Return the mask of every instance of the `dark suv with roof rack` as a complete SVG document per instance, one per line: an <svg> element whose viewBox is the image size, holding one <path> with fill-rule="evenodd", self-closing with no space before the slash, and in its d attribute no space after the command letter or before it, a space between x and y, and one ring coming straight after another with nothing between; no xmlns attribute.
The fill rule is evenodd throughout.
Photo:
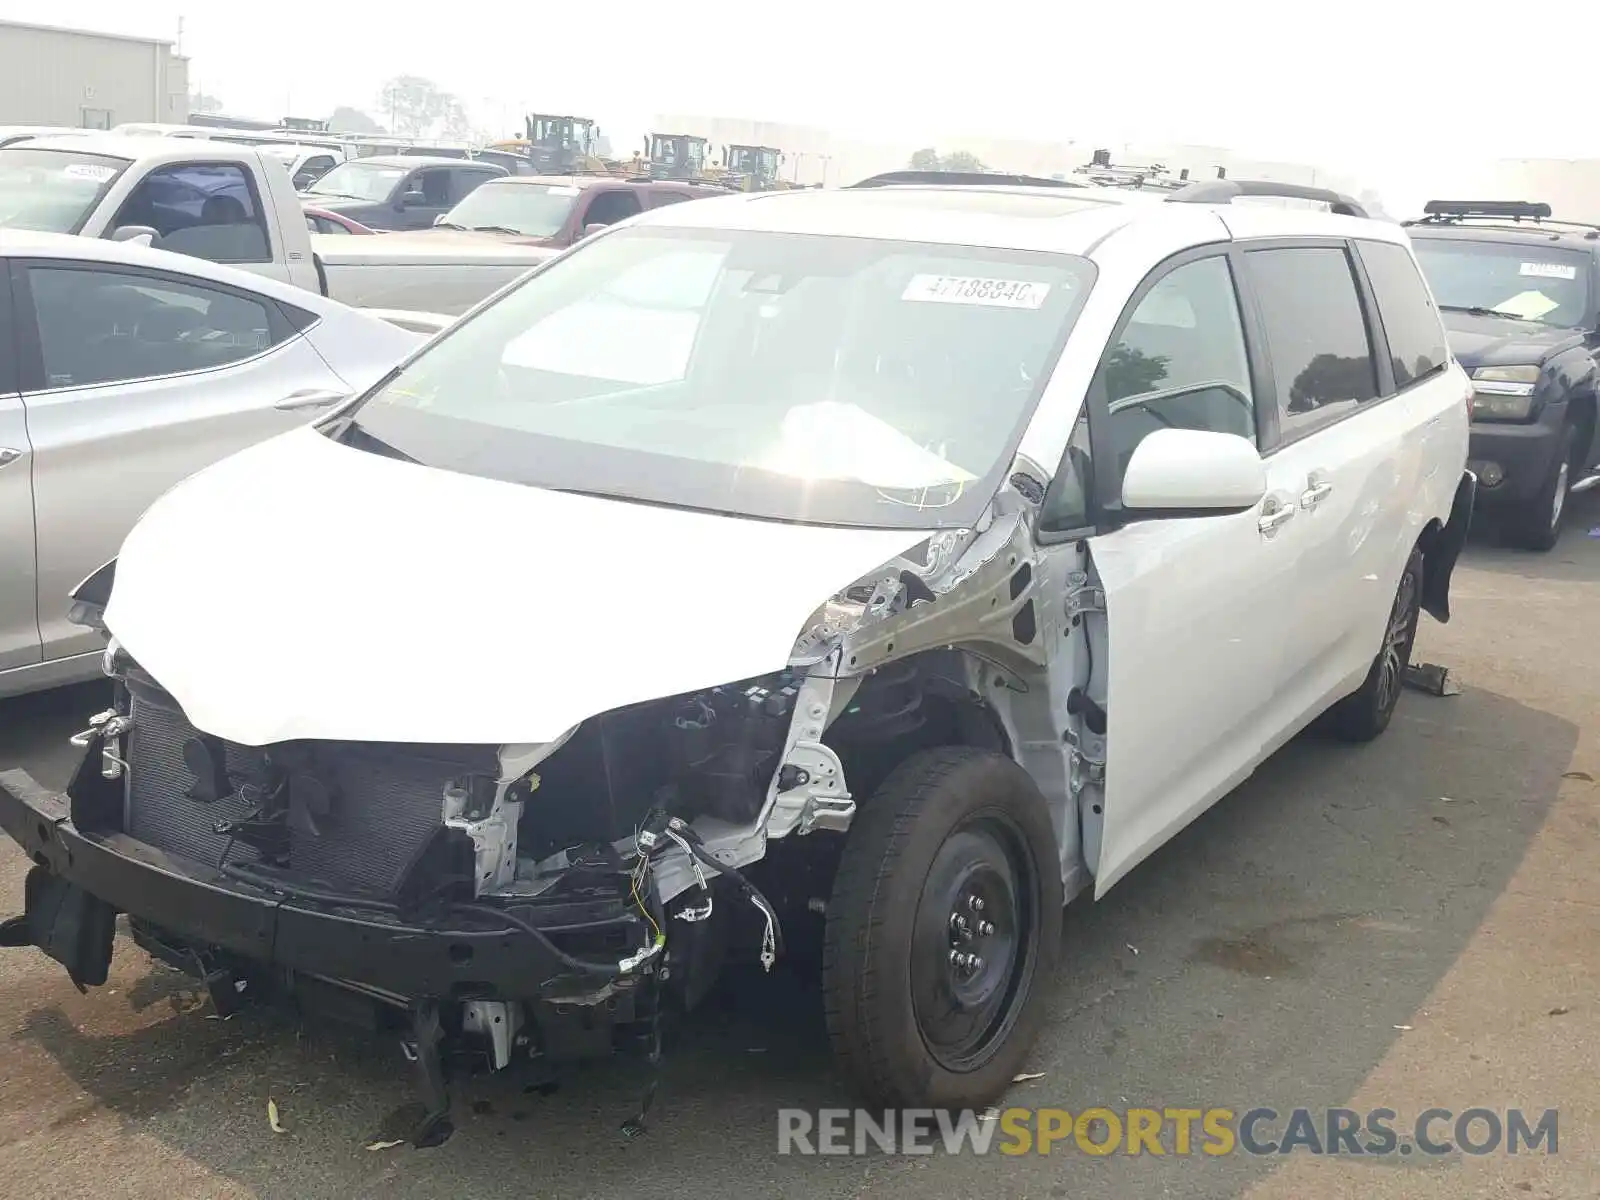
<svg viewBox="0 0 1600 1200"><path fill-rule="evenodd" d="M1453 353L1475 382L1469 464L1480 479L1480 508L1499 517L1509 541L1528 549L1549 550L1558 540L1570 494L1600 484L1595 407L1600 378L1600 227L1553 220L1550 205L1542 203L1429 201L1423 218L1407 223L1417 256L1441 309Z"/></svg>

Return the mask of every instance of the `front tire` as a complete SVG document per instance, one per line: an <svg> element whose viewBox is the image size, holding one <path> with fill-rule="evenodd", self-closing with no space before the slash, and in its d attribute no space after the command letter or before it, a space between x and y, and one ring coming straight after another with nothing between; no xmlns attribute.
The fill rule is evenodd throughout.
<svg viewBox="0 0 1600 1200"><path fill-rule="evenodd" d="M1554 459L1540 487L1526 503L1508 516L1506 527L1507 542L1516 547L1537 552L1547 552L1557 544L1565 521L1572 473L1572 461L1575 456L1576 430L1570 423L1562 428Z"/></svg>
<svg viewBox="0 0 1600 1200"><path fill-rule="evenodd" d="M1056 836L1044 798L1025 771L1005 755L956 745L919 752L898 766L858 813L848 834L828 907L824 944L823 983L828 1032L841 1068L869 1101L886 1107L983 1108L999 1097L1013 1080L1037 1037L1058 952L1064 900Z"/></svg>
<svg viewBox="0 0 1600 1200"><path fill-rule="evenodd" d="M1388 727L1403 688L1420 616L1425 564L1422 552L1414 547L1403 570L1380 649L1361 687L1334 706L1330 713L1330 726L1335 735L1346 741L1363 742L1374 740Z"/></svg>

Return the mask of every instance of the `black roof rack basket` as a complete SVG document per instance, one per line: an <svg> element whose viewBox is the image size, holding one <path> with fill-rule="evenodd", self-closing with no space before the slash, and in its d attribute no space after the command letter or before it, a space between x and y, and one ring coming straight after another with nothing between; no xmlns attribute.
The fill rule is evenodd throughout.
<svg viewBox="0 0 1600 1200"><path fill-rule="evenodd" d="M1524 226L1525 221L1536 230L1560 232L1565 230L1582 231L1586 240L1600 240L1600 225L1588 222L1553 219L1551 206L1544 202L1512 201L1457 201L1431 200L1424 205L1424 217L1402 222L1407 226L1457 226L1465 222L1483 222L1503 228Z"/></svg>
<svg viewBox="0 0 1600 1200"><path fill-rule="evenodd" d="M1217 179L1192 183L1165 197L1168 203L1226 204L1239 197L1264 197L1297 199L1327 204L1332 213L1366 219L1370 215L1357 200L1334 190L1303 185L1265 181Z"/></svg>
<svg viewBox="0 0 1600 1200"><path fill-rule="evenodd" d="M1549 203L1521 201L1469 201L1429 200L1424 206L1424 217L1421 223L1442 223L1469 218L1522 221L1527 220L1538 221L1549 220L1553 214Z"/></svg>

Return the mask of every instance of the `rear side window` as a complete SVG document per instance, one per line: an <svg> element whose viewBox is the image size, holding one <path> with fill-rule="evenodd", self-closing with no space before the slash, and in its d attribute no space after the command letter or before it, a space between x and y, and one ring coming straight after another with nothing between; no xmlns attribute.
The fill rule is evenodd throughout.
<svg viewBox="0 0 1600 1200"><path fill-rule="evenodd" d="M69 388L156 378L222 367L263 352L288 332L273 317L267 301L195 283L102 267L72 268L30 266L28 273L47 388Z"/></svg>
<svg viewBox="0 0 1600 1200"><path fill-rule="evenodd" d="M1362 306L1348 254L1340 247L1294 247L1246 251L1246 263L1260 302L1275 383L1281 441L1288 443L1378 397L1377 376Z"/></svg>
<svg viewBox="0 0 1600 1200"><path fill-rule="evenodd" d="M455 178L451 199L452 203L464 198L485 183L504 177L501 173L474 169L457 169L454 173Z"/></svg>
<svg viewBox="0 0 1600 1200"><path fill-rule="evenodd" d="M1448 349L1441 321L1412 256L1400 245L1386 242L1360 241L1358 250L1373 290L1391 356L1396 384L1400 389L1445 368L1448 361Z"/></svg>
<svg viewBox="0 0 1600 1200"><path fill-rule="evenodd" d="M641 207L637 193L632 191L611 190L600 192L594 195L584 219L584 224L613 224L641 212Z"/></svg>

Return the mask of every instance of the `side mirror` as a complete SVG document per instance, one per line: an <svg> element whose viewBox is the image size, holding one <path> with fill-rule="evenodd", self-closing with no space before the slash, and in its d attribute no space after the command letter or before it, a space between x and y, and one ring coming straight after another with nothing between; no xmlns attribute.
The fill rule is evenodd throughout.
<svg viewBox="0 0 1600 1200"><path fill-rule="evenodd" d="M584 226L582 237L586 238L604 230L609 227L603 223L591 223Z"/></svg>
<svg viewBox="0 0 1600 1200"><path fill-rule="evenodd" d="M134 242L141 245L148 246L160 235L154 227L139 225L125 225L117 228L110 235L109 240L116 242Z"/></svg>
<svg viewBox="0 0 1600 1200"><path fill-rule="evenodd" d="M398 203L401 209L424 206L427 202L425 195L420 191L409 191L402 194Z"/></svg>
<svg viewBox="0 0 1600 1200"><path fill-rule="evenodd" d="M1235 434L1164 427L1148 434L1134 450L1123 476L1122 507L1131 513L1182 515L1219 515L1246 511L1261 501L1266 492L1266 466L1252 442Z"/></svg>

